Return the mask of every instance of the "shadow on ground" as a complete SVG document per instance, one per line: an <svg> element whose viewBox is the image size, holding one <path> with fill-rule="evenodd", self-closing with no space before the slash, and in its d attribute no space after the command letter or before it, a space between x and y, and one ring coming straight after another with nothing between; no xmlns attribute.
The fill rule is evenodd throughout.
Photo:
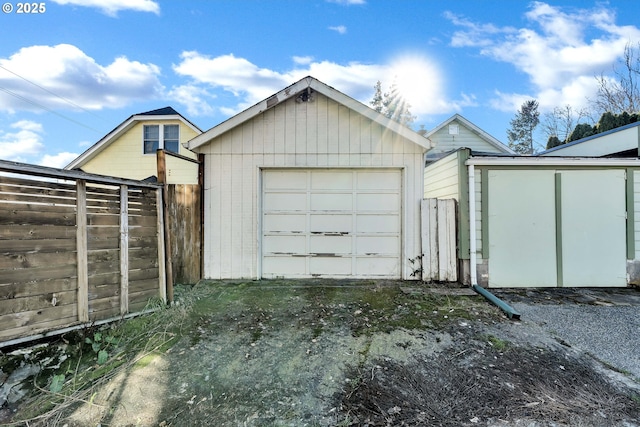
<svg viewBox="0 0 640 427"><path fill-rule="evenodd" d="M19 421L27 413L21 409L13 418L14 425L119 426L131 425L160 426L421 426L534 425L633 426L640 417L640 399L635 382L619 373L605 373L594 359L534 328L510 320L480 297L466 292L408 282L345 282L319 281L204 282L176 289L176 306L158 313L153 329L164 333L165 343L133 354L112 352L114 360L119 353L124 361L78 390L66 387L57 394L58 403L41 415L30 415L28 423ZM100 369L94 365L82 369Z"/></svg>

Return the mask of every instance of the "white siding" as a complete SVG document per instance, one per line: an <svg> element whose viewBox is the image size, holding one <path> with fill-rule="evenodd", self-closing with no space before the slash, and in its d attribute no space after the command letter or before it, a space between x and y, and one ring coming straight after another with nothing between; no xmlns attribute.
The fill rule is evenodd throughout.
<svg viewBox="0 0 640 427"><path fill-rule="evenodd" d="M259 241L260 169L266 167L350 167L392 167L403 168L403 219L402 278L409 278L406 259L420 254L420 203L423 193L423 148L407 140L317 92L314 101L307 103L298 103L292 98L270 109L197 149L205 155L205 244L204 277L209 278L258 278Z"/></svg>
<svg viewBox="0 0 640 427"><path fill-rule="evenodd" d="M424 177L424 198L451 199L459 200L459 152L454 152L448 156L426 167Z"/></svg>

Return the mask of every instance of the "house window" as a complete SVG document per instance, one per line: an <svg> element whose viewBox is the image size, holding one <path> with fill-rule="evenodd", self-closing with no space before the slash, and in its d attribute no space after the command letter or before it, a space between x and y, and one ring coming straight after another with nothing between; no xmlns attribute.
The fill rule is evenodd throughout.
<svg viewBox="0 0 640 427"><path fill-rule="evenodd" d="M179 125L144 125L143 130L143 144L144 154L154 154L159 149L165 149L165 150L177 153L179 152Z"/></svg>
<svg viewBox="0 0 640 427"><path fill-rule="evenodd" d="M143 133L144 133L143 139L144 147L144 154L154 154L159 148L159 125L145 125Z"/></svg>
<svg viewBox="0 0 640 427"><path fill-rule="evenodd" d="M179 152L179 125L164 125L164 149L175 153Z"/></svg>

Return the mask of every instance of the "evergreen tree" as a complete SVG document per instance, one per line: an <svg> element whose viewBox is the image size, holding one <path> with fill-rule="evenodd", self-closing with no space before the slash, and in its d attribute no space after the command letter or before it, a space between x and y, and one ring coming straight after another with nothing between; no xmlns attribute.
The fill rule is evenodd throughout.
<svg viewBox="0 0 640 427"><path fill-rule="evenodd" d="M590 136L594 135L596 133L594 128L590 125L585 123L581 123L576 126L573 131L569 137L568 142L574 141Z"/></svg>
<svg viewBox="0 0 640 427"><path fill-rule="evenodd" d="M539 123L538 101L534 100L529 100L524 102L514 118L510 121L511 127L507 132L509 143L509 147L520 154L534 154L534 144L533 133L536 127Z"/></svg>
<svg viewBox="0 0 640 427"><path fill-rule="evenodd" d="M381 83L379 80L374 87L375 92L373 98L370 102L371 107L376 111L397 122L409 127L412 125L416 118L416 117L411 114L410 109L411 105L407 102L399 91L395 79L390 88L390 92L384 93L382 91Z"/></svg>
<svg viewBox="0 0 640 427"><path fill-rule="evenodd" d="M546 148L547 150L563 144L563 143L557 136L553 135L551 136L550 136L547 142Z"/></svg>

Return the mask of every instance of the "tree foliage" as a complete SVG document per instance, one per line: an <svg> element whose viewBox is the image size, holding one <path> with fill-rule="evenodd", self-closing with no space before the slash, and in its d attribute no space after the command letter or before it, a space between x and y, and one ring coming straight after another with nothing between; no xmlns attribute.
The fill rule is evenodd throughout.
<svg viewBox="0 0 640 427"><path fill-rule="evenodd" d="M410 128L416 119L410 112L411 105L407 102L400 92L395 79L390 88L389 92L383 93L382 89L382 85L379 80L374 87L374 95L370 103L373 109L389 118Z"/></svg>
<svg viewBox="0 0 640 427"><path fill-rule="evenodd" d="M534 154L534 131L540 122L539 118L540 114L538 110L539 103L535 100L528 100L523 103L513 119L510 122L511 127L507 132L509 143L509 147L520 154Z"/></svg>

